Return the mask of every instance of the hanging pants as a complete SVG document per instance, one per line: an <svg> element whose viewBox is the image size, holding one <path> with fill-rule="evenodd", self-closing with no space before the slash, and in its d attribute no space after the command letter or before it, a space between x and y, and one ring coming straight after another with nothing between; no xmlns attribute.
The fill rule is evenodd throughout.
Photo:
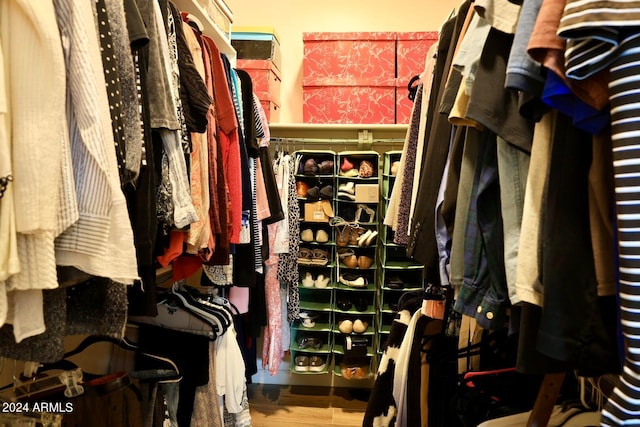
<svg viewBox="0 0 640 427"><path fill-rule="evenodd" d="M620 385L616 387L603 410L601 424L605 426L640 425L640 143L640 41L640 35L635 35L624 40L611 66L609 87L611 108L614 171L615 175L617 218L619 230L619 293L622 328L626 349L624 364Z"/></svg>

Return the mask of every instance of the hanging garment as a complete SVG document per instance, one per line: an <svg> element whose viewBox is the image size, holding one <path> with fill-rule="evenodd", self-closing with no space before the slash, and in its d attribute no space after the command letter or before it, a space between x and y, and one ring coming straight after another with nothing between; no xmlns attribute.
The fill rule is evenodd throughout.
<svg viewBox="0 0 640 427"><path fill-rule="evenodd" d="M297 263L300 240L300 210L297 198L294 172L295 168L293 157L289 157L289 186L283 198L288 197L288 214L289 252L285 254L280 254L278 266L278 279L282 285L287 287L288 291L287 305L288 319L290 323L299 317L299 291L298 287L299 279L299 271L297 267Z"/></svg>
<svg viewBox="0 0 640 427"><path fill-rule="evenodd" d="M456 43L468 10L470 3L466 2L458 9L458 15L449 20L443 26L438 47L438 55L434 75L434 82L429 100L427 123L424 134L427 139L422 160L422 169L428 172L421 175L416 201L416 207L413 218L407 250L408 255L413 257L425 266L428 272L427 279L429 283L437 283L439 277L437 269L437 248L435 242L434 226L435 222L435 202L438 188L428 189L427 181L432 183L441 177L447 150L449 144L433 143L430 141L448 141L451 128L446 115L439 114L447 76Z"/></svg>
<svg viewBox="0 0 640 427"><path fill-rule="evenodd" d="M65 107L66 97L65 57L61 44L55 9L51 2L17 2L0 3L0 25L2 52L5 56L3 63L2 115L3 142L3 172L11 170L11 180L4 175L0 178L7 183L6 200L0 199L1 232L12 234L1 240L8 250L0 262L3 278L0 284L0 325L8 320L17 325L17 337L12 327L7 327L11 332L9 343L15 344L16 338L21 340L40 332L44 329L42 294L38 289L53 289L58 286L55 262L54 238L79 218L74 185ZM5 290L20 289L27 293L20 296L27 302L31 296L34 304L7 319L9 304ZM47 98L49 108L42 108L42 98ZM11 226L12 217L16 222L12 232L4 227ZM9 209L17 213L13 217Z"/></svg>
<svg viewBox="0 0 640 427"><path fill-rule="evenodd" d="M268 317L268 325L264 332L263 349L262 358L263 368L269 367L269 371L272 376L277 374L284 351L281 346L282 342L282 322L280 294L280 284L277 278L278 262L279 256L273 252L274 244L277 232L277 224L271 224L268 226L269 244L271 250L269 258L265 262L265 287Z"/></svg>
<svg viewBox="0 0 640 427"><path fill-rule="evenodd" d="M219 398L224 396L224 407L231 413L237 413L242 412L244 408L242 404L244 392L246 386L245 375L245 366L240 349L236 340L236 335L235 328L232 324L223 336L218 338L215 342L216 349L215 353L216 381L216 387Z"/></svg>
<svg viewBox="0 0 640 427"><path fill-rule="evenodd" d="M211 229L209 212L210 204L208 139L206 132L191 132L190 175L191 195L199 220L190 225L186 238L187 248L187 253L194 254L207 249L211 238ZM182 27L188 50L191 56L201 82L201 90L206 94L204 82L205 77L205 67L201 47L192 27L181 20L175 24Z"/></svg>
<svg viewBox="0 0 640 427"><path fill-rule="evenodd" d="M122 117L125 148L125 163L129 181L136 182L143 162L143 136L140 124L140 106L136 81L136 74L130 46L131 37L128 31L124 2L113 0L105 0L105 7L111 31L115 49L115 55L114 60L118 63L119 77L118 89L122 100Z"/></svg>
<svg viewBox="0 0 640 427"><path fill-rule="evenodd" d="M414 303L401 306L399 305L399 310L391 325L391 331L384 345L383 353L380 361L374 385L365 412L363 423L363 427L371 427L376 426L385 427L393 425L397 409L393 397L393 387L396 364L399 350L406 332L412 313L419 309L421 303L421 299L415 298L409 301Z"/></svg>
<svg viewBox="0 0 640 427"><path fill-rule="evenodd" d="M8 131L8 106L7 97L5 92L6 84L4 76L4 64L3 46L0 44L0 243L0 252L2 256L0 260L0 325L4 324L7 312L6 280L11 276L19 272L20 266L18 256L16 222L14 206L14 191L11 152L11 144Z"/></svg>
<svg viewBox="0 0 640 427"><path fill-rule="evenodd" d="M91 7L70 4L63 0L54 3L62 37L69 40L68 57L69 106L72 117L69 121L71 139L80 219L56 239L56 260L59 265L74 266L92 275L110 278L121 283L130 284L138 277L132 229L118 175L115 148L110 142L113 138L110 122L109 109L98 44L98 36L94 25ZM82 52L90 52L89 61Z"/></svg>
<svg viewBox="0 0 640 427"><path fill-rule="evenodd" d="M126 159L126 141L124 133L124 109L121 88L120 64L117 62L114 39L113 35L116 30L112 31L104 0L96 0L95 3L97 27L100 38L100 49L110 111L111 125L121 185L130 182L132 177L127 168ZM127 60L131 61L130 56Z"/></svg>
<svg viewBox="0 0 640 427"><path fill-rule="evenodd" d="M210 357L209 364L209 380L207 384L197 387L195 396L193 414L191 418L191 427L223 427L222 417L219 411L219 407L216 403L217 401L216 380L215 361L215 357ZM212 341L209 346L210 355L215 355L215 345Z"/></svg>

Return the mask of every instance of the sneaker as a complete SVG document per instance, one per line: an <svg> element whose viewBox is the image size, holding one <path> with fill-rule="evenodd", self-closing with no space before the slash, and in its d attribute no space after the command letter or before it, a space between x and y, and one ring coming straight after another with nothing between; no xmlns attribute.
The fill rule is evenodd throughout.
<svg viewBox="0 0 640 427"><path fill-rule="evenodd" d="M296 356L294 361L295 365L294 370L300 372L308 372L310 369L310 362L309 357L305 356Z"/></svg>
<svg viewBox="0 0 640 427"><path fill-rule="evenodd" d="M314 337L310 337L302 336L298 341L298 347L303 350L308 349L313 349L318 350L323 347L323 343L321 339Z"/></svg>
<svg viewBox="0 0 640 427"><path fill-rule="evenodd" d="M316 372L321 372L325 370L326 366L326 362L324 358L320 356L311 356L309 360L309 371Z"/></svg>

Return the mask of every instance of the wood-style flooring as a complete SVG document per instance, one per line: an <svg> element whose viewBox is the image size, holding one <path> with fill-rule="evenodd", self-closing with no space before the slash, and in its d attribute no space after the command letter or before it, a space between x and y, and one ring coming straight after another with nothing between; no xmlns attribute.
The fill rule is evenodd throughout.
<svg viewBox="0 0 640 427"><path fill-rule="evenodd" d="M248 395L253 427L321 427L330 426L361 427L369 395L369 391L365 389L356 389L302 386L250 384L248 388Z"/></svg>

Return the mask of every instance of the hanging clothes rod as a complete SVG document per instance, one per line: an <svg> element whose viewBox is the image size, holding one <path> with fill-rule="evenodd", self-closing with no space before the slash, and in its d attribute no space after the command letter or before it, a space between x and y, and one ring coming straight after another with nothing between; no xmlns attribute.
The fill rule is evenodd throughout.
<svg viewBox="0 0 640 427"><path fill-rule="evenodd" d="M360 142L360 139L339 139L327 138L323 139L303 138L292 138L270 137L270 141L273 142L303 143L308 144L356 144ZM376 142L383 143L397 143L404 142L404 138L392 138L390 139L376 139L371 142L375 144Z"/></svg>

